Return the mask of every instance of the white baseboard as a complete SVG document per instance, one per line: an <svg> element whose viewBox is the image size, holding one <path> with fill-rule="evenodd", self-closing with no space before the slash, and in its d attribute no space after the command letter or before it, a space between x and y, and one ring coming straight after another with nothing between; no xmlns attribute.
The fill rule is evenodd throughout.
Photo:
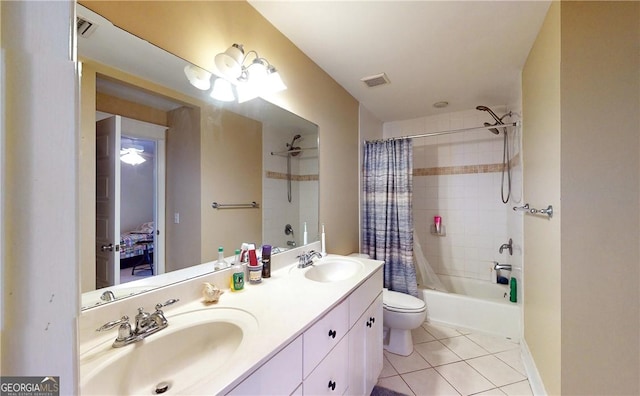
<svg viewBox="0 0 640 396"><path fill-rule="evenodd" d="M533 395L538 396L546 396L547 394L542 380L536 366L527 344L523 337L520 341L522 361L532 390Z"/></svg>

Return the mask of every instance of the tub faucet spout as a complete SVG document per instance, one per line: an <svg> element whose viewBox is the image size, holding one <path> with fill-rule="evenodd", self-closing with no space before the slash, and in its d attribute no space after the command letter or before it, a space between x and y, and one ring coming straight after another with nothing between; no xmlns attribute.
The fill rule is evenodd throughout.
<svg viewBox="0 0 640 396"><path fill-rule="evenodd" d="M497 262L494 262L494 269L497 270L506 270L511 271L512 269L512 265L510 264L501 264Z"/></svg>

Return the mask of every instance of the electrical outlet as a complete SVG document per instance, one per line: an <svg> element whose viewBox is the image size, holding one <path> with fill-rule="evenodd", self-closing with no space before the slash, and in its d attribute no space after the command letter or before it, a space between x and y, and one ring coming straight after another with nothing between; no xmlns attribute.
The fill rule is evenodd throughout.
<svg viewBox="0 0 640 396"><path fill-rule="evenodd" d="M174 224L179 224L180 222L180 217L179 213L175 212L177 213L174 213Z"/></svg>

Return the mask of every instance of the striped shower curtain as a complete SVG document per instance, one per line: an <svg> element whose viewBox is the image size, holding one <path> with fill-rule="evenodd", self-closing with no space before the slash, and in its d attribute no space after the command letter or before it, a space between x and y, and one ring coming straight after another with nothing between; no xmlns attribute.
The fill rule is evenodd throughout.
<svg viewBox="0 0 640 396"><path fill-rule="evenodd" d="M384 270L384 287L418 297L415 267L413 263L412 183L412 139L407 139L366 142L363 165L364 202L363 217L363 252L375 259L385 261Z"/></svg>

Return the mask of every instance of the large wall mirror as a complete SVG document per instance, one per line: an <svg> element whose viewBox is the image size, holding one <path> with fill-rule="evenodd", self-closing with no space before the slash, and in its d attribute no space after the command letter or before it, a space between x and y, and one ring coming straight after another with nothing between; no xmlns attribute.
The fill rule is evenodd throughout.
<svg viewBox="0 0 640 396"><path fill-rule="evenodd" d="M228 257L244 242L273 245L276 252L303 245L303 232L306 227L308 243L318 240L319 180L317 125L259 98L241 104L216 101L190 84L184 75L185 61L116 27L107 20L78 4L78 57L82 65L81 92L81 126L83 137L95 144L95 148L81 150L81 165L88 169L80 181L91 188L81 188L83 202L89 202L80 217L95 218L95 222L82 222L83 243L81 247L82 308L87 309L104 303L213 271L220 246Z"/></svg>

